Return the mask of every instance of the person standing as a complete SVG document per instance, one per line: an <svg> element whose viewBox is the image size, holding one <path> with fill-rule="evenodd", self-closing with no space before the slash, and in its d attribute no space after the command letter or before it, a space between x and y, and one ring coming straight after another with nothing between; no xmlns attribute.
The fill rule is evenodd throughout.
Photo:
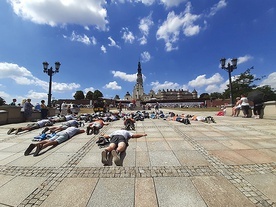
<svg viewBox="0 0 276 207"><path fill-rule="evenodd" d="M10 104L12 106L16 106L16 101L18 100L15 99L14 98Z"/></svg>
<svg viewBox="0 0 276 207"><path fill-rule="evenodd" d="M26 99L28 100L24 103L23 107L24 111L24 117L25 121L31 121L32 114L33 110L33 105L31 103L31 99Z"/></svg>
<svg viewBox="0 0 276 207"><path fill-rule="evenodd" d="M41 119L43 119L47 118L48 114L48 109L46 105L45 104L45 100L41 100L40 109L41 107Z"/></svg>
<svg viewBox="0 0 276 207"><path fill-rule="evenodd" d="M113 157L114 161L114 163L118 166L122 166L122 161L120 155L121 153L125 151L128 145L128 143L129 139L134 138L139 138L145 136L147 136L147 134L134 134L126 130L117 130L112 133L108 135L104 135L102 136L110 140L110 144L108 147L107 146L103 152L102 150L102 163L105 165L109 164L108 163L107 157L108 153L111 153Z"/></svg>

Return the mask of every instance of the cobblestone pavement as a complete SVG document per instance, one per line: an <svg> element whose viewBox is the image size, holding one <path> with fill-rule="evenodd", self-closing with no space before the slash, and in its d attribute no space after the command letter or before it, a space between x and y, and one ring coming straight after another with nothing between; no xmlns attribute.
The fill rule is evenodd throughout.
<svg viewBox="0 0 276 207"><path fill-rule="evenodd" d="M31 142L32 138L42 130L36 130L16 135L7 135L8 129L12 127L24 126L24 123L4 125L0 126L0 206L141 206L265 206L276 206L276 120L256 119L244 119L240 117L215 117L216 123L205 123L191 120L191 125L185 125L178 122L159 119L148 119L136 122L136 133L148 133L147 138L132 139L125 155L122 166L101 166L101 149L95 144L99 135L92 135L80 134L54 148L44 151L41 155L36 157L22 155ZM124 126L121 120L109 124L102 129L100 133L109 133ZM206 116L214 114L210 112L196 113L197 114Z"/></svg>

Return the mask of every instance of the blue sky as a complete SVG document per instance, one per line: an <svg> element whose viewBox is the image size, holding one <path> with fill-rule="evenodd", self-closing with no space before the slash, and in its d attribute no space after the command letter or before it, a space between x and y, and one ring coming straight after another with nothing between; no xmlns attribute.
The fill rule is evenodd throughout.
<svg viewBox="0 0 276 207"><path fill-rule="evenodd" d="M259 77L266 75L258 84L264 84L276 89L276 71L275 67L276 41L276 0L196 0L192 1L182 0L45 0L0 0L0 95L8 104L13 98L17 98L18 102L25 98L31 98L34 104L42 99L47 100L49 76L43 73L42 62L47 61L52 68L58 60L61 64L60 73L53 75L53 84L52 97L56 99L71 98L77 90L88 91L100 90L106 98L111 98L118 94L122 99L128 90L131 94L135 83L138 63L140 59L144 78L144 89L147 94L152 89L156 92L160 89L183 89L191 91L195 89L200 93L223 92L228 82L228 75L226 71L221 69L218 62L223 56L227 59L238 58L238 68L232 73L233 78L247 69L254 66L252 73Z"/></svg>

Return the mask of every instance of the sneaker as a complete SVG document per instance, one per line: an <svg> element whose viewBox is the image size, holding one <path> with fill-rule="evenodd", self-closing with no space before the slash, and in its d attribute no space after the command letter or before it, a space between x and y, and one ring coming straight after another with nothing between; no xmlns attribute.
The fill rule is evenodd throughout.
<svg viewBox="0 0 276 207"><path fill-rule="evenodd" d="M8 135L12 133L12 132L16 130L15 128L13 128L9 129L9 131L7 133Z"/></svg>
<svg viewBox="0 0 276 207"><path fill-rule="evenodd" d="M40 144L38 144L36 148L36 150L34 154L32 155L34 156L38 156L40 151L42 150L42 145Z"/></svg>
<svg viewBox="0 0 276 207"><path fill-rule="evenodd" d="M18 128L15 132L16 136L19 132L22 132L22 129L20 128Z"/></svg>
<svg viewBox="0 0 276 207"><path fill-rule="evenodd" d="M89 135L94 133L93 126L92 128L88 126L86 131L87 135Z"/></svg>
<svg viewBox="0 0 276 207"><path fill-rule="evenodd" d="M45 134L49 129L48 127L45 127L43 131L42 130L41 134Z"/></svg>
<svg viewBox="0 0 276 207"><path fill-rule="evenodd" d="M34 144L30 144L29 146L24 153L25 156L29 155L33 149L34 149L36 145Z"/></svg>
<svg viewBox="0 0 276 207"><path fill-rule="evenodd" d="M115 150L112 150L111 154L112 154L114 161L114 163L118 166L122 166L122 162L119 155L118 154Z"/></svg>
<svg viewBox="0 0 276 207"><path fill-rule="evenodd" d="M107 151L103 150L105 151L102 151L102 162L105 166L106 165L108 164L107 155Z"/></svg>
<svg viewBox="0 0 276 207"><path fill-rule="evenodd" d="M99 133L99 129L98 128L94 126L92 130L92 133L97 134Z"/></svg>

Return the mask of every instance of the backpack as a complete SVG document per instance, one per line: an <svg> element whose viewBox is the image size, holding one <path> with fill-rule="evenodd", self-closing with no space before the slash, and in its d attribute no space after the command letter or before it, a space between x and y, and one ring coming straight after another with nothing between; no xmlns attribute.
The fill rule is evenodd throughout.
<svg viewBox="0 0 276 207"><path fill-rule="evenodd" d="M100 149L101 148L102 148L110 144L110 143L109 139L101 136L101 137L98 138L98 142L97 140L96 142Z"/></svg>

